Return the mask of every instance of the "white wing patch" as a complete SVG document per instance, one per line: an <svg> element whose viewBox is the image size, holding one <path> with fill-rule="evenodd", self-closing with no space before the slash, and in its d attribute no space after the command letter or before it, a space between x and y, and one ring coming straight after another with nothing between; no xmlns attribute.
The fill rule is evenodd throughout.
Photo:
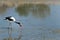
<svg viewBox="0 0 60 40"><path fill-rule="evenodd" d="M14 20L12 21L16 21L17 20L13 17L9 18Z"/></svg>

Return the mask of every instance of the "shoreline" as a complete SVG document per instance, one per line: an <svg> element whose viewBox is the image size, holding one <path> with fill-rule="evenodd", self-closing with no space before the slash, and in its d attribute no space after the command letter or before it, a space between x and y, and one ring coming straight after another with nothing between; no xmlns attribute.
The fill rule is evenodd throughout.
<svg viewBox="0 0 60 40"><path fill-rule="evenodd" d="M50 4L55 5L60 5L60 1L47 1L35 2L15 2L7 1L3 1L1 2L0 0L0 6L4 6L3 5L10 7L21 5L26 4L43 4L52 5Z"/></svg>

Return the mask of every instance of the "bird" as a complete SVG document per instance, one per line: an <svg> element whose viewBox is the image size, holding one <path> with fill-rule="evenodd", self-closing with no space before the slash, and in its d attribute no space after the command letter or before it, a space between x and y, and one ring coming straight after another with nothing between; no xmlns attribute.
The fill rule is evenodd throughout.
<svg viewBox="0 0 60 40"><path fill-rule="evenodd" d="M16 21L16 19L12 16L8 16L4 18L4 20L8 20L9 22L13 22L17 24L21 27L22 27L22 24L20 22Z"/></svg>

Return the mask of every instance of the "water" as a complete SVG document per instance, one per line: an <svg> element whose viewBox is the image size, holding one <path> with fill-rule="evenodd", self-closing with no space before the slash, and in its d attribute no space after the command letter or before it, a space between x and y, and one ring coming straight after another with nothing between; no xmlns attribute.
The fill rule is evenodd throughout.
<svg viewBox="0 0 60 40"><path fill-rule="evenodd" d="M4 8L0 13L0 40L60 40L60 10L59 12L60 8L60 5L51 5L39 4L35 5L31 4L26 4L21 6L9 8ZM7 27L9 27L9 22L4 20L3 21L4 17L6 17L7 16L14 16L15 17L17 21L21 22L23 24L23 28L22 29L18 26L20 25L16 25L13 21L12 24L12 29Z"/></svg>

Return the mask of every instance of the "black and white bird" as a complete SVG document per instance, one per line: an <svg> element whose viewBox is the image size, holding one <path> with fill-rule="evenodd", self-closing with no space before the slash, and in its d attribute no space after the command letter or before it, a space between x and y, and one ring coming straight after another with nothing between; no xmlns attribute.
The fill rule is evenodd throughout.
<svg viewBox="0 0 60 40"><path fill-rule="evenodd" d="M10 16L7 17L6 16L4 20L8 20L9 22L13 22L17 24L21 27L22 27L21 23L16 21L16 19L14 17Z"/></svg>

